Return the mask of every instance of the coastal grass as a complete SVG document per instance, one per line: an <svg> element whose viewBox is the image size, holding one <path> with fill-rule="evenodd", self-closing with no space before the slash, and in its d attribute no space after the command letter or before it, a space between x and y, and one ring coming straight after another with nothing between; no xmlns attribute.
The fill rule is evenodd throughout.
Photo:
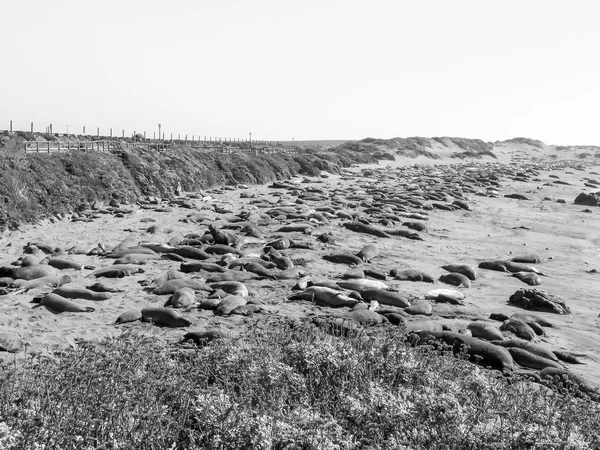
<svg viewBox="0 0 600 450"><path fill-rule="evenodd" d="M118 337L95 342L79 341L77 347L49 359L20 354L13 362L0 364L0 448L11 449L378 449L574 449L600 448L600 404L566 388L550 389L523 379L508 379L454 356L446 349L434 349L428 346L413 348L405 343L403 330L393 328L344 330L334 325L318 328L308 321L271 319L258 321L237 339L219 339L201 346L168 344L134 331L125 331Z"/></svg>

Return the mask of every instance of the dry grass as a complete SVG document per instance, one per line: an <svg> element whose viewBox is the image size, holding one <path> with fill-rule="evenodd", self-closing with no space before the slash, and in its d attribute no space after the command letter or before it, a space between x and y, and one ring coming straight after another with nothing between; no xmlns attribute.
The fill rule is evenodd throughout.
<svg viewBox="0 0 600 450"><path fill-rule="evenodd" d="M154 339L127 332L117 338L96 343L80 342L77 349L66 352L54 361L26 357L26 363L0 366L0 447L36 449L167 449L208 448L321 449L388 448L433 449L574 449L599 447L600 408L597 403L564 390L560 393L522 381L511 382L455 357L440 357L440 351L407 348L400 330L371 336L356 331L343 338L305 322L282 320L259 323L239 340L219 340L200 348L187 349L161 344Z"/></svg>

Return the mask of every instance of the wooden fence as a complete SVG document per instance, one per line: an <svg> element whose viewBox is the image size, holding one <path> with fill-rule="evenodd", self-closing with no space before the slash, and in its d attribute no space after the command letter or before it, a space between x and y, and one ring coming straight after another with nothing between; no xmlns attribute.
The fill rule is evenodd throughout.
<svg viewBox="0 0 600 450"><path fill-rule="evenodd" d="M160 141L156 142L131 142L111 140L83 141L23 141L24 149L26 154L43 154L60 153L72 151L93 151L108 152L125 148L132 149L149 149L161 151L172 149L173 145L169 142ZM288 154L297 154L301 152L301 148L293 147L269 146L259 146L241 147L230 145L212 145L193 146L194 149L208 152L212 152L224 154L243 153L253 155Z"/></svg>
<svg viewBox="0 0 600 450"><path fill-rule="evenodd" d="M108 140L92 141L80 141L74 142L57 140L59 141L24 141L24 147L25 153L55 153L68 152L73 150L86 151L98 151L107 152L118 148L118 142Z"/></svg>

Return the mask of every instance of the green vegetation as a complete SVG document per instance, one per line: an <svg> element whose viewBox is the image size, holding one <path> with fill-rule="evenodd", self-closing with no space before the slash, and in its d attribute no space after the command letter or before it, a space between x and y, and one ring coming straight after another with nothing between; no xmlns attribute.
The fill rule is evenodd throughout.
<svg viewBox="0 0 600 450"><path fill-rule="evenodd" d="M526 381L510 380L435 349L405 346L401 329L360 329L340 338L337 326L320 329L306 321L259 320L237 340L221 339L199 348L160 343L157 339L126 331L119 337L97 343L80 342L76 349L66 351L55 360L26 356L26 363L0 365L0 447L36 449L224 449L228 448L285 449L526 449L582 449L599 447L600 406L563 388L560 393Z"/></svg>
<svg viewBox="0 0 600 450"><path fill-rule="evenodd" d="M74 151L58 154L25 154L22 148L22 141L33 137L27 133L18 133L11 135L0 133L0 230L17 227L21 223L32 223L46 217L89 209L94 202L107 202L114 199L122 203L135 201L144 196L154 196L172 199L179 183L185 191L197 191L220 185L259 184L290 178L297 175L318 175L322 169L336 174L342 168L355 163L376 163L378 155L348 150L303 150L295 154L284 153L255 155L245 152L226 154L212 151L195 149L186 144L175 144L173 149L165 151L150 150L142 147L117 150L110 153Z"/></svg>

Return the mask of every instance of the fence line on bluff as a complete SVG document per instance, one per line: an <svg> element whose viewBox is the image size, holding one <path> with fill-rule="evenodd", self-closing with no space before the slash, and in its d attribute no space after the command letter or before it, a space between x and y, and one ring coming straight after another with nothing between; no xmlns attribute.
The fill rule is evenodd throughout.
<svg viewBox="0 0 600 450"><path fill-rule="evenodd" d="M153 147L163 149L169 148L175 143L188 145L205 149L212 148L223 153L228 153L227 147L235 147L240 151L254 152L246 147L263 149L258 153L292 153L309 148L317 149L322 147L318 142L307 142L260 140L253 139L250 132L250 139L228 138L204 136L202 140L200 135L192 135L190 140L187 133L182 140L181 134L177 134L177 139L174 138L174 133L170 133L170 138L165 139L166 133L161 131L161 125L159 125L159 135L157 140L155 131L152 138L148 137L146 131L140 132L134 130L131 136L126 137L124 128L120 137L113 133L113 128L108 128L109 135L100 135L100 127L95 127L96 134L86 133L86 126L82 126L82 133L69 133L69 128L67 124L65 133L56 133L51 123L45 127L45 132L35 131L34 122L30 122L29 130L18 129L13 126L13 120L9 120L9 127L5 130L0 129L1 132L28 134L44 134L48 136L46 140L51 142L49 150L47 144L43 144L47 153L64 152L63 145L52 144L56 138L62 138L77 139L75 143L88 141L92 140L110 142L114 140L120 140L122 146L131 148L131 144L144 145L148 148ZM26 146L25 150L28 154L33 151L31 147ZM35 153L42 153L40 149L36 146ZM81 149L86 151L90 149L82 145ZM94 150L101 151L96 144ZM269 148L278 150L273 151L265 150ZM68 141L64 141L64 145L68 146Z"/></svg>

